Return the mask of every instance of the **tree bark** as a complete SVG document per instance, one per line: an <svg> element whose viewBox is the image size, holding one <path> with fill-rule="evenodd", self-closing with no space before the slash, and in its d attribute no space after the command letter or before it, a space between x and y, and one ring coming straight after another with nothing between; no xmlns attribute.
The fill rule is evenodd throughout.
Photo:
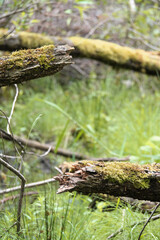
<svg viewBox="0 0 160 240"><path fill-rule="evenodd" d="M86 57L98 60L113 66L122 68L131 69L140 72L152 75L156 75L160 74L160 53L155 51L156 52L145 51L141 49L135 49L121 46L117 44L101 40L93 39L87 39L79 37L75 37L75 36L67 38L45 36L41 34L32 33L24 32L13 33L5 38L7 34L7 30L1 28L0 33L1 38L0 41L0 50L12 50L24 48L34 48L39 47L44 45L55 44L68 44L71 46L75 47L75 51L72 52L73 56L77 55L82 57Z"/></svg>
<svg viewBox="0 0 160 240"><path fill-rule="evenodd" d="M15 52L14 52L10 55L6 57L1 57L0 60L0 87L17 83L21 83L25 81L31 80L37 78L51 75L61 70L64 66L72 63L70 53L73 48L68 46L67 45L63 46L54 47L54 45L48 45L50 46L46 46L36 49L22 50Z"/></svg>
<svg viewBox="0 0 160 240"><path fill-rule="evenodd" d="M103 193L118 196L132 197L132 198L141 200L160 201L160 164L156 164L140 165L127 162L128 163L116 162L101 162L89 161L85 160L70 164L70 172L65 171L64 173L54 178L60 182L60 186L57 193L62 193L68 191L70 192L75 191L80 192L84 194L95 193Z"/></svg>

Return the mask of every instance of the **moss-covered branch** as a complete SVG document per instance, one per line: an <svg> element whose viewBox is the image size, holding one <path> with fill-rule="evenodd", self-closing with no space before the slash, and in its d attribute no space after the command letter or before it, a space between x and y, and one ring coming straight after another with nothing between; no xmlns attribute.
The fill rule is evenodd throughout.
<svg viewBox="0 0 160 240"><path fill-rule="evenodd" d="M127 162L128 163L116 162L103 162L88 161L86 160L70 164L69 170L70 168L69 172L65 171L62 175L60 175L54 178L60 182L58 193L60 193L68 191L72 192L73 191L82 192L83 194L96 193L103 193L112 195L117 196L122 196L131 197L137 199L144 200L159 201L160 197L160 164L142 165L135 164Z"/></svg>
<svg viewBox="0 0 160 240"><path fill-rule="evenodd" d="M117 44L105 41L94 39L87 39L79 37L75 37L75 36L67 38L53 37L45 36L41 34L22 32L13 33L6 37L7 33L7 29L0 29L0 50L12 50L24 48L36 48L44 45L55 44L68 44L75 47L75 51L72 52L72 54L93 59L96 59L113 66L123 68L131 69L140 72L149 74L154 75L160 74L160 53L155 51L156 52L151 52L140 49L135 49L127 47L123 47Z"/></svg>
<svg viewBox="0 0 160 240"><path fill-rule="evenodd" d="M148 74L155 75L160 74L160 57L159 52L151 52L145 51L141 49L135 49L127 47L124 47L117 44L100 40L87 39L78 37L72 37L69 39L73 42L73 46L82 54L80 55L90 58L96 59L113 66L113 67L117 67L129 69Z"/></svg>
<svg viewBox="0 0 160 240"><path fill-rule="evenodd" d="M42 34L33 33L22 31L18 32L14 32L8 35L8 31L9 30L0 28L0 50L12 51L16 50L25 49L36 48L41 47L45 45L51 45L53 44L53 40L49 37L46 36Z"/></svg>
<svg viewBox="0 0 160 240"><path fill-rule="evenodd" d="M68 46L67 45L63 46L54 47L54 45L48 45L50 46L46 46L36 49L22 50L15 52L14 52L10 55L9 56L0 58L0 87L13 84L15 83L19 83L37 78L51 75L61 70L64 66L72 63L71 60L70 51L74 48L72 48Z"/></svg>

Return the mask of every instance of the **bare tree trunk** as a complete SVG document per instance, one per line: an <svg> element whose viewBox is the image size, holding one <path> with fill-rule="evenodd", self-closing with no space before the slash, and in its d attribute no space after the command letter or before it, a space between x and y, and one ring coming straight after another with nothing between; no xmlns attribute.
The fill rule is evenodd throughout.
<svg viewBox="0 0 160 240"><path fill-rule="evenodd" d="M116 67L130 69L147 74L154 75L160 74L160 56L159 52L153 52L145 51L141 49L135 49L127 47L123 47L117 44L101 40L95 39L89 39L78 37L73 36L73 37L66 38L46 36L39 34L34 33L22 32L13 33L6 37L7 33L7 29L1 29L0 32L1 39L0 40L0 50L12 50L24 48L34 48L39 47L44 45L55 44L68 44L71 46L75 47L75 51L71 52L74 56L79 55L77 56L86 57L98 60L113 66Z"/></svg>
<svg viewBox="0 0 160 240"><path fill-rule="evenodd" d="M122 196L131 197L135 199L155 201L160 201L160 164L156 164L140 165L127 162L128 163L116 162L101 162L89 161L85 160L74 163L70 165L70 171L69 171L54 178L60 182L60 186L57 193L62 193L68 191L75 191L80 192L84 194L95 193L103 193L112 195L117 196Z"/></svg>
<svg viewBox="0 0 160 240"><path fill-rule="evenodd" d="M0 87L17 83L21 83L25 81L31 80L37 78L51 75L61 70L64 66L72 63L70 53L73 48L68 46L67 45L63 46L54 47L54 45L48 45L50 46L45 46L40 48L34 49L22 50L15 52L14 52L10 55L9 56L0 58Z"/></svg>

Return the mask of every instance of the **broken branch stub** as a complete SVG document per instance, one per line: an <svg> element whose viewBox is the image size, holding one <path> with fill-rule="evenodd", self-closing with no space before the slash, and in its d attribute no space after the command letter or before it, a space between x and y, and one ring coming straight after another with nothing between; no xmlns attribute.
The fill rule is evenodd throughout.
<svg viewBox="0 0 160 240"><path fill-rule="evenodd" d="M0 60L0 87L22 82L38 78L47 76L52 75L61 70L64 66L72 63L70 53L73 49L74 48L67 45L60 46L54 47L54 45L49 45L40 48L34 49L22 50L14 52L10 55L6 57L1 57Z"/></svg>

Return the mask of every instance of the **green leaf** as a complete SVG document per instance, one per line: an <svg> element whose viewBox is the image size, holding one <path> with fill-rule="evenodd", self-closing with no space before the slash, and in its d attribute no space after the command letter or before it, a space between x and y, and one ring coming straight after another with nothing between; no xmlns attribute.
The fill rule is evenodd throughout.
<svg viewBox="0 0 160 240"><path fill-rule="evenodd" d="M71 120L67 120L67 121L59 137L56 145L54 153L55 152L56 154L58 149L60 145L60 143L61 143L67 128L70 121Z"/></svg>

